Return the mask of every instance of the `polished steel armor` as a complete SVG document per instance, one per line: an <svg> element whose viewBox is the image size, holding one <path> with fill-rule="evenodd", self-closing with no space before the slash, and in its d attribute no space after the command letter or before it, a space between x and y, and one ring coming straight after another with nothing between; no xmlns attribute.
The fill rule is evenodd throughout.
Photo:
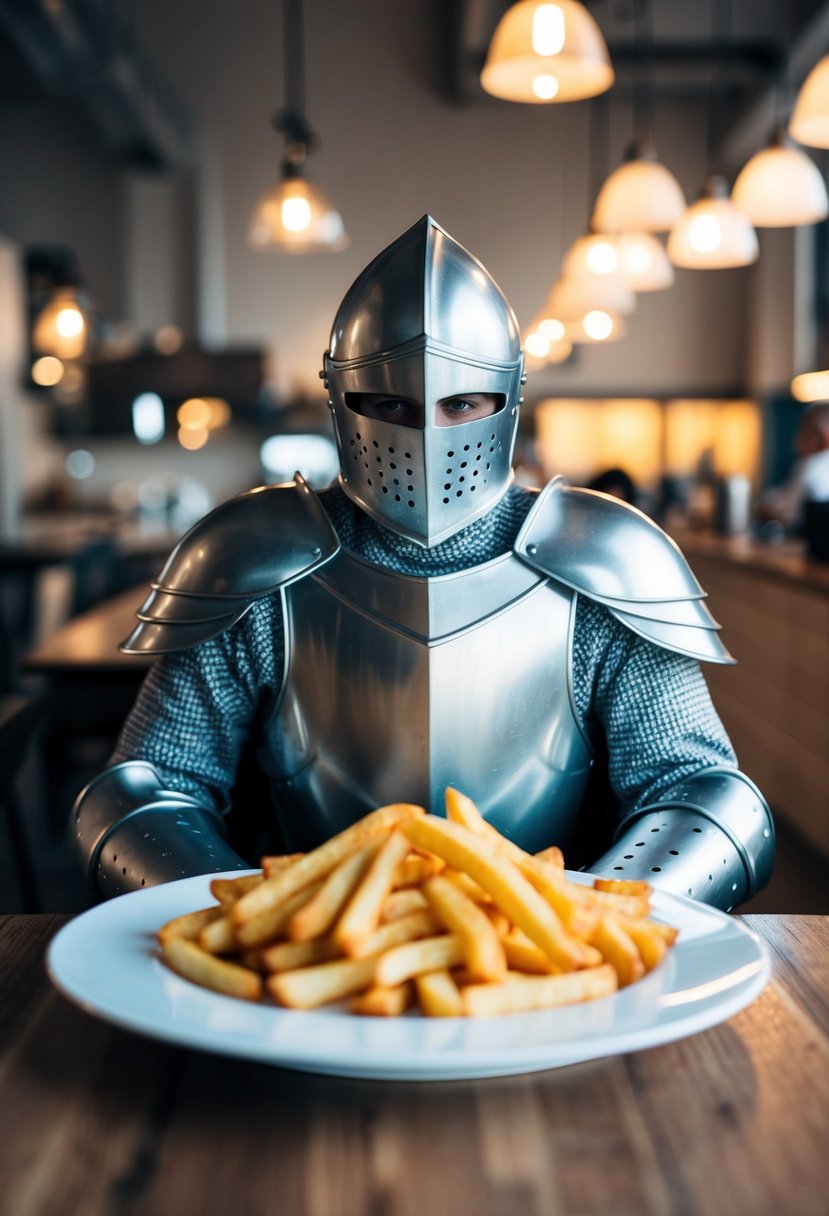
<svg viewBox="0 0 829 1216"><path fill-rule="evenodd" d="M454 574L412 578L347 553L320 502L299 477L294 485L254 491L216 509L181 541L158 577L125 651L172 653L223 634L263 597L278 594L285 627L285 668L277 705L266 725L266 764L290 845L303 848L334 833L380 802L408 800L441 812L445 785L452 784L474 797L489 820L527 849L566 842L582 807L593 755L575 708L571 684L574 620L578 596L597 601L630 631L669 651L721 663L731 662L698 584L676 546L643 514L603 495L570 488L558 478L537 497L511 551ZM333 412L344 492L355 505L392 532L430 548L495 508L509 487L523 367L518 330L511 308L483 266L427 216L377 257L351 287L337 313L323 370ZM771 817L760 792L738 770L711 766L696 773L624 819L613 847L592 867L604 873L640 877L727 908L749 896L769 875L774 846ZM110 767L79 796L73 817L78 845L101 894L242 863L224 841L220 817L190 796L165 789L153 767L137 760ZM452 427L437 426L436 404L444 399L491 393L500 407L490 416ZM365 416L365 393L422 405L423 427L404 427Z"/></svg>
<svg viewBox="0 0 829 1216"><path fill-rule="evenodd" d="M751 897L769 881L774 863L775 839L773 820L766 800L753 782L737 769L715 766L688 777L663 793L657 801L627 816L619 826L612 848L592 867L596 872L622 878L646 878L651 884L731 910Z"/></svg>
<svg viewBox="0 0 829 1216"><path fill-rule="evenodd" d="M402 799L442 813L446 786L452 784L474 798L487 818L518 843L534 852L553 840L567 842L583 796L592 756L572 706L568 658L575 596L539 575L510 554L456 574L431 578L399 576L343 553L316 575L292 586L286 596L289 645L285 688L269 751L277 804L290 847L304 848L339 830L375 806Z"/></svg>
<svg viewBox="0 0 829 1216"><path fill-rule="evenodd" d="M427 215L371 262L347 292L335 319L322 373L328 386L341 465L341 485L350 498L380 523L424 546L435 546L490 510L509 487L523 364L517 323L507 300L483 266ZM501 403L496 414L464 425L462 437L457 428L437 426L435 407L440 400L474 393L495 394ZM354 395L368 393L414 401L425 406L422 430L363 416L355 406Z"/></svg>
<svg viewBox="0 0 829 1216"><path fill-rule="evenodd" d="M192 645L194 632L213 637L221 606L233 601L239 616L262 594L279 587L285 609L286 669L279 707L269 726L267 768L289 846L304 848L339 830L376 804L404 799L441 811L445 785L452 784L474 796L487 818L528 850L567 840L580 812L593 756L574 709L570 683L572 633L576 595L593 597L663 647L727 662L697 583L675 546L646 517L603 495L572 489L558 479L537 497L512 552L461 572L435 577L411 577L371 564L342 549L326 517L303 505L306 526L298 559L289 560L277 537L301 487L278 487L254 501L247 495L225 507L240 553L220 576L191 556L212 548L211 531L223 532L222 508L181 542L151 597L159 618L141 621L129 642L130 648L168 652ZM622 823L616 845L593 867L603 873L642 877L682 892L710 864L711 882L693 885L694 896L726 907L748 896L767 879L774 846L770 815L760 793L739 771L718 767L688 780ZM229 848L191 798L164 791L152 772L123 764L94 782L78 801L75 816L77 840L101 889L110 893L140 874L142 881L164 881L181 873L175 840L185 834L186 867L202 847L205 870L228 858ZM247 511L271 514L270 560L257 553L258 539L243 526ZM170 845L154 862L147 838ZM613 573L606 573L615 528L617 537Z"/></svg>

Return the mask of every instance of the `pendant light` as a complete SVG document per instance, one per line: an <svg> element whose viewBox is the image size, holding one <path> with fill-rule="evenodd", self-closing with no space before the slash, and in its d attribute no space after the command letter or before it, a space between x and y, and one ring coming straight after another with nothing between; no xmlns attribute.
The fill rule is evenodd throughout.
<svg viewBox="0 0 829 1216"><path fill-rule="evenodd" d="M318 148L319 140L311 128L304 111L304 72L302 0L283 0L285 107L273 118L273 126L285 137L285 150L280 180L261 197L252 214L248 232L249 244L256 249L300 254L343 250L348 243L342 220L321 190L306 177L306 163L310 154Z"/></svg>
<svg viewBox="0 0 829 1216"><path fill-rule="evenodd" d="M634 232L669 232L686 208L686 200L681 187L671 172L658 161L655 148L649 139L638 139L629 149L624 163L607 178L598 194L591 222L596 231L611 233Z"/></svg>
<svg viewBox="0 0 829 1216"><path fill-rule="evenodd" d="M756 233L750 221L730 200L725 179L712 173L706 180L700 198L688 208L669 236L667 248L669 258L676 266L697 269L717 269L738 267L750 264L756 260L759 250Z"/></svg>
<svg viewBox="0 0 829 1216"><path fill-rule="evenodd" d="M504 100L534 104L571 102L595 96L608 90L614 82L614 73L605 41L597 23L583 5L575 0L558 0L554 3L545 3L538 0L518 0L503 14L492 37L481 77L481 85L487 93Z"/></svg>
<svg viewBox="0 0 829 1216"><path fill-rule="evenodd" d="M589 280L563 275L554 283L543 308L544 317L557 319L564 325L566 337L573 343L600 342L614 340L624 335L622 315L635 304L635 297L618 275L595 276Z"/></svg>
<svg viewBox="0 0 829 1216"><path fill-rule="evenodd" d="M801 144L811 147L829 149L829 54L819 61L806 78L797 96L789 127L792 138Z"/></svg>
<svg viewBox="0 0 829 1216"><path fill-rule="evenodd" d="M658 160L655 143L655 96L651 50L653 39L650 24L653 10L647 0L640 0L635 9L633 43L633 91L632 100L633 138L621 165L607 177L597 195L591 223L596 231L611 232L666 233L673 227L686 207L686 200L682 189L671 171Z"/></svg>
<svg viewBox="0 0 829 1216"><path fill-rule="evenodd" d="M547 364L556 364L564 362L572 354L572 345L566 335L566 328L563 322L556 318L541 315L533 324L525 336L523 344L525 353L533 365L540 366Z"/></svg>
<svg viewBox="0 0 829 1216"><path fill-rule="evenodd" d="M731 200L725 178L710 170L699 197L684 213L669 235L667 247L669 257L676 266L695 269L718 269L739 267L754 263L759 253L757 236L750 220ZM728 126L725 113L730 81L714 75L718 48L727 42L731 28L731 13L730 0L711 0L711 76L708 97L707 130L707 161L712 166L718 135ZM717 88L715 106L715 79Z"/></svg>
<svg viewBox="0 0 829 1216"><path fill-rule="evenodd" d="M807 153L795 147L784 129L780 127L766 147L755 154L740 171L732 189L732 200L756 227L787 227L816 223L829 215L829 199L822 174Z"/></svg>
<svg viewBox="0 0 829 1216"><path fill-rule="evenodd" d="M674 269L663 245L653 233L643 232L624 232L616 238L620 273L634 293L650 292L669 288L675 280Z"/></svg>

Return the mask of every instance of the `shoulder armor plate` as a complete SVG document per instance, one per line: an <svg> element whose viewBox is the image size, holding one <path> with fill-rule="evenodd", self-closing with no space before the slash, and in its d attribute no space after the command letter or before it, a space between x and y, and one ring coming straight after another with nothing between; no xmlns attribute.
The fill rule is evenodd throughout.
<svg viewBox="0 0 829 1216"><path fill-rule="evenodd" d="M137 615L140 623L119 649L127 653L163 653L179 650L220 635L246 613L254 601L311 573L336 555L341 544L322 506L300 474L288 485L259 487L228 501L198 521L174 548Z"/></svg>
<svg viewBox="0 0 829 1216"><path fill-rule="evenodd" d="M703 602L705 594L676 543L652 520L636 508L610 496L594 491L571 487L560 477L553 479L538 496L516 540L515 553L522 560L591 599L602 604L627 627L661 647L698 659L728 664L734 661L716 634L719 627Z"/></svg>

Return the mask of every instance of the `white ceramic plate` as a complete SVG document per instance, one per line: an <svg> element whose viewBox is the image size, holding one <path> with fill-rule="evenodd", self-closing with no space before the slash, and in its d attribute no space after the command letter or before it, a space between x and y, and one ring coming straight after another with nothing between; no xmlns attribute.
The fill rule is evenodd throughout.
<svg viewBox="0 0 829 1216"><path fill-rule="evenodd" d="M596 1058L648 1048L699 1032L732 1016L759 995L771 972L766 945L731 917L689 899L654 893L653 915L680 928L680 939L660 966L641 981L615 995L577 1006L490 1019L428 1019L415 1014L390 1019L356 1016L338 1009L303 1012L282 1009L270 1004L252 1004L206 991L174 974L158 960L154 934L161 925L176 915L213 903L206 875L132 893L95 907L68 923L51 942L47 958L48 973L56 987L84 1010L122 1028L181 1046L312 1072L363 1078L422 1081L496 1076L543 1070ZM574 881L589 881L589 875L570 874Z"/></svg>

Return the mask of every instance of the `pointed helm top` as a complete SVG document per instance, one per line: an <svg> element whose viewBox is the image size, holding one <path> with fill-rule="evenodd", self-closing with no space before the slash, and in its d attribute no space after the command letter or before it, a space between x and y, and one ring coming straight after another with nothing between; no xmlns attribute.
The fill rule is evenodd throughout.
<svg viewBox="0 0 829 1216"><path fill-rule="evenodd" d="M520 355L520 337L516 318L506 298L482 264L427 214L371 261L348 290L338 310L331 332L329 358L338 364L349 363L424 340L488 363L513 363Z"/></svg>

